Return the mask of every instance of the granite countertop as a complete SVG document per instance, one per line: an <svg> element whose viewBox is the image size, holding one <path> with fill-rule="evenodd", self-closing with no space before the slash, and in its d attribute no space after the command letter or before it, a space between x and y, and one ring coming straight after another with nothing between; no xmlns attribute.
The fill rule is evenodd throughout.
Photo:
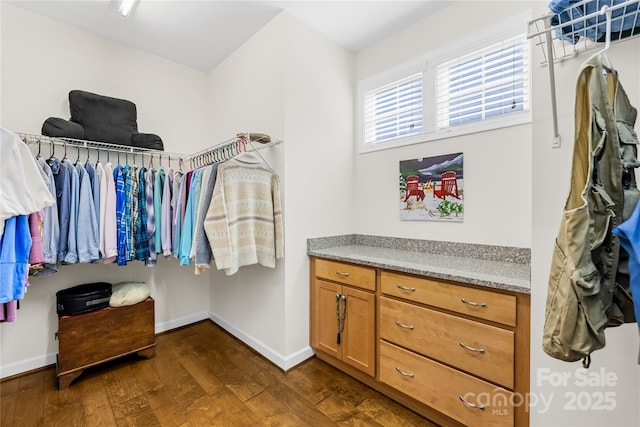
<svg viewBox="0 0 640 427"><path fill-rule="evenodd" d="M531 288L530 275L530 249L483 245L390 238L374 236L348 235L308 240L307 255L313 256L424 276L528 294Z"/></svg>

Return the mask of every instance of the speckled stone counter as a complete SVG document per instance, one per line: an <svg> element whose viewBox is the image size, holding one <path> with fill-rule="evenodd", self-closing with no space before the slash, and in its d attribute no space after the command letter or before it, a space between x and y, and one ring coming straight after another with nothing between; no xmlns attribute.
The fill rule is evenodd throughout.
<svg viewBox="0 0 640 427"><path fill-rule="evenodd" d="M530 249L522 248L410 239L363 235L345 235L307 239L307 255L413 274L529 294L531 289L530 276Z"/></svg>

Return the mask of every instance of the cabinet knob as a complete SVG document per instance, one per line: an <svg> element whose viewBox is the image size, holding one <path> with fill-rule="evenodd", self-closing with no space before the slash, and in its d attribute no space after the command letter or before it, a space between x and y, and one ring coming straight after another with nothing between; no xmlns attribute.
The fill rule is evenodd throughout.
<svg viewBox="0 0 640 427"><path fill-rule="evenodd" d="M115 325L115 321L111 320L108 322L109 327L110 326L111 326Z"/></svg>
<svg viewBox="0 0 640 427"><path fill-rule="evenodd" d="M348 277L349 275L349 273L348 272L344 272L336 271L336 274L343 277Z"/></svg>
<svg viewBox="0 0 640 427"><path fill-rule="evenodd" d="M416 291L416 288L414 287L408 287L398 284L396 285L398 289L414 292Z"/></svg>

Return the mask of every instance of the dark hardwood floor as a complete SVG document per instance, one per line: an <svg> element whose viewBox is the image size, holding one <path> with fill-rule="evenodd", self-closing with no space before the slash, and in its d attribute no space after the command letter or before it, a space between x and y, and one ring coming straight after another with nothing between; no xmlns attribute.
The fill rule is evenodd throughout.
<svg viewBox="0 0 640 427"><path fill-rule="evenodd" d="M128 357L87 370L66 389L57 390L55 367L51 367L3 381L0 385L0 418L2 427L37 426L146 426L383 426L435 426L426 420L316 358L309 359L286 373L208 320L157 336L155 358L149 360L136 356Z"/></svg>

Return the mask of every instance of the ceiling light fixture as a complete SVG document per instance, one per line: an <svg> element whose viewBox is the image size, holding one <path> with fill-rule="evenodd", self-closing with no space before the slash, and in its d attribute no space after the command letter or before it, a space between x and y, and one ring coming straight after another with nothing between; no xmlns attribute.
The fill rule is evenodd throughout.
<svg viewBox="0 0 640 427"><path fill-rule="evenodd" d="M136 0L121 0L120 2L119 9L120 13L125 17L130 13L133 7Z"/></svg>

